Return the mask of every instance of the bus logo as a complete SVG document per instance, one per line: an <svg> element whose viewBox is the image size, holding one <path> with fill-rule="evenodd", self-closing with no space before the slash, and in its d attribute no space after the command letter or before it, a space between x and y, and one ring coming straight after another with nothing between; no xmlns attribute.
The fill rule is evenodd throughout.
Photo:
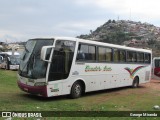
<svg viewBox="0 0 160 120"><path fill-rule="evenodd" d="M123 68L128 71L130 75L130 79L131 77L133 79L136 72L145 67L147 66L139 66L134 69L130 69L129 67Z"/></svg>
<svg viewBox="0 0 160 120"><path fill-rule="evenodd" d="M100 66L94 66L86 65L85 70L85 72L100 72L104 71L102 72L106 71L104 72L111 71L112 71L112 68L107 66L102 67Z"/></svg>

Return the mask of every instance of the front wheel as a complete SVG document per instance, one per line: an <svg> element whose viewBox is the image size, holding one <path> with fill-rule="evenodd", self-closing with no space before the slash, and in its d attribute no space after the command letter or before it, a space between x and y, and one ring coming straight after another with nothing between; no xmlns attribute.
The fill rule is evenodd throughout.
<svg viewBox="0 0 160 120"><path fill-rule="evenodd" d="M82 92L82 86L80 82L75 82L72 87L71 89L71 93L70 94L71 98L76 99L74 98L79 98L81 96Z"/></svg>
<svg viewBox="0 0 160 120"><path fill-rule="evenodd" d="M8 65L6 65L5 68L5 70L9 70Z"/></svg>
<svg viewBox="0 0 160 120"><path fill-rule="evenodd" d="M132 86L133 88L137 88L139 85L139 81L138 77L135 77L133 81Z"/></svg>

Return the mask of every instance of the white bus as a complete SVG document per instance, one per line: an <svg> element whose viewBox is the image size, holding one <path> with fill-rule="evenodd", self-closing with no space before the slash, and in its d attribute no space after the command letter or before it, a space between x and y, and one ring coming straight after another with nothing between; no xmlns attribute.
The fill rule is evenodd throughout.
<svg viewBox="0 0 160 120"><path fill-rule="evenodd" d="M20 54L18 52L14 52L14 54L11 52L1 52L0 55L0 68L3 68L7 70L18 70L19 68Z"/></svg>
<svg viewBox="0 0 160 120"><path fill-rule="evenodd" d="M17 81L19 88L26 92L47 97L63 95L71 94L69 95L73 98L81 97L82 93L113 88L128 86L138 87L139 84L149 82L151 77L151 63L152 51L148 50L128 47L99 42L74 38L60 37L56 37L52 39L32 39L28 41L25 47L25 51L21 57L19 70L18 75L18 81Z"/></svg>
<svg viewBox="0 0 160 120"><path fill-rule="evenodd" d="M160 57L155 57L153 58L152 69L152 78L156 80L160 80Z"/></svg>

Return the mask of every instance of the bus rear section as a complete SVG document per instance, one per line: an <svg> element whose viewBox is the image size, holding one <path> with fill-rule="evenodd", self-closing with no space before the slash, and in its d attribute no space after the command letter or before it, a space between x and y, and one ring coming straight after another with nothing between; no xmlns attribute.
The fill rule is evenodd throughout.
<svg viewBox="0 0 160 120"><path fill-rule="evenodd" d="M160 57L155 57L153 58L152 69L152 79L159 80L160 80Z"/></svg>

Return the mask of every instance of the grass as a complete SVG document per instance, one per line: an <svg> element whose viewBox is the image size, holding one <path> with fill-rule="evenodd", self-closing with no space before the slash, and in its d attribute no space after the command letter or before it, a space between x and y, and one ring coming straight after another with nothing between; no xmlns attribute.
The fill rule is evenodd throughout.
<svg viewBox="0 0 160 120"><path fill-rule="evenodd" d="M88 93L78 99L70 99L66 96L62 96L49 98L45 98L31 95L24 92L19 89L17 85L17 71L12 71L0 70L0 110L3 111L155 111L153 108L154 105L160 105L160 89L154 89L148 88L144 86L143 85L136 89L133 89L129 87L114 89L95 92ZM107 118L100 117L83 117L77 118L76 119L87 119L98 120L105 119ZM135 117L126 117L122 119L131 120L138 120L141 118ZM75 119L74 117L72 118L68 118L62 117L60 118L54 118L57 119ZM112 117L107 119L113 120L118 118ZM153 119L153 118L142 118L147 120L149 119ZM46 119L53 119L51 118L43 118ZM155 118L154 119L158 119L159 118Z"/></svg>

